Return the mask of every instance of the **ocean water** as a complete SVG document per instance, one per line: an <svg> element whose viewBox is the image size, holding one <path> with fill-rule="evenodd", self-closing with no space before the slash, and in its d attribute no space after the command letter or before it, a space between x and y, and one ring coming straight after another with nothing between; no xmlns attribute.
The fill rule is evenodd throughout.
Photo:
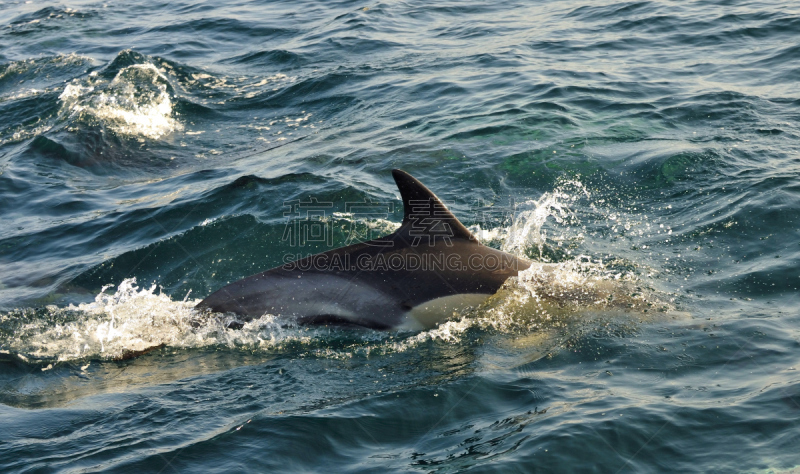
<svg viewBox="0 0 800 474"><path fill-rule="evenodd" d="M100 2L0 1L0 471L5 472L687 472L798 472L800 465L800 3L785 1L440 1ZM391 232L402 219L402 205L389 171L401 167L427 184L484 243L556 267L553 273L526 271L486 302L424 332L387 332L293 325L270 314L236 331L215 318L193 327L195 302L229 282L280 264L289 256L305 255ZM304 217L296 209L315 211L322 238L295 239Z"/></svg>

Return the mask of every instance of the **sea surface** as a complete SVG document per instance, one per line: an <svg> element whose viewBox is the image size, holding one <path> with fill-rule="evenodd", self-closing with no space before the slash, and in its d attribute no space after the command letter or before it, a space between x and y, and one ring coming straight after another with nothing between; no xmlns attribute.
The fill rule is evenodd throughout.
<svg viewBox="0 0 800 474"><path fill-rule="evenodd" d="M784 0L594 1L157 1L0 1L0 472L800 472L800 2ZM554 273L524 272L483 305L462 311L434 329L417 332L298 326L280 315L266 315L238 330L226 329L223 315L194 323L196 302L222 286L290 259L392 232L402 219L402 203L389 171L399 167L423 181L485 244L555 267Z"/></svg>

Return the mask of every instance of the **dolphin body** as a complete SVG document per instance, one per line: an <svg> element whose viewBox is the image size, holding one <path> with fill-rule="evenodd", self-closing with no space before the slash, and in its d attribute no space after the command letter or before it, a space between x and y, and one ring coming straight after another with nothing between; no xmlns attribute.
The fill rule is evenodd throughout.
<svg viewBox="0 0 800 474"><path fill-rule="evenodd" d="M399 229L387 236L310 256L234 282L211 294L197 305L197 309L223 313L236 313L240 318L227 326L240 329L244 323L268 314L294 317L301 324L358 326L379 330L419 330L434 327L461 309L479 304L498 290L508 278L529 267L531 263L507 253L482 245L428 188L406 172L398 169L391 171L401 194L404 208L404 219Z"/></svg>

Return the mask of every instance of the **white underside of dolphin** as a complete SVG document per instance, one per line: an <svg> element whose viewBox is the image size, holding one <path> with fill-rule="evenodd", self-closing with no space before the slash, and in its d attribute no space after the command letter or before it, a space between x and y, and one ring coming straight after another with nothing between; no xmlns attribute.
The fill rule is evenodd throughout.
<svg viewBox="0 0 800 474"><path fill-rule="evenodd" d="M302 324L323 324L360 326L375 329L419 330L433 327L468 307L477 305L496 292L508 278L529 267L530 263L509 254L480 244L436 196L416 179L401 170L393 170L393 176L400 191L404 208L404 221L397 231L385 237L324 252L234 282L213 293L198 304L198 308L221 313L236 313L240 319L232 327L267 314L290 317Z"/></svg>

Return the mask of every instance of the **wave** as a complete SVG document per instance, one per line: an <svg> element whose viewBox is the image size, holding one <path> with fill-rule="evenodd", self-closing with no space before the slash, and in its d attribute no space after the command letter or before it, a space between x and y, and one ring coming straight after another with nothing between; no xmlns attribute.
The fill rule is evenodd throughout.
<svg viewBox="0 0 800 474"><path fill-rule="evenodd" d="M125 136L140 136L157 139L182 128L182 124L174 117L168 78L152 64L131 64L121 69L112 80L107 82L97 74L90 74L89 78L74 81L65 87L59 98L62 104L62 112L70 121L90 125L102 124L118 134Z"/></svg>

